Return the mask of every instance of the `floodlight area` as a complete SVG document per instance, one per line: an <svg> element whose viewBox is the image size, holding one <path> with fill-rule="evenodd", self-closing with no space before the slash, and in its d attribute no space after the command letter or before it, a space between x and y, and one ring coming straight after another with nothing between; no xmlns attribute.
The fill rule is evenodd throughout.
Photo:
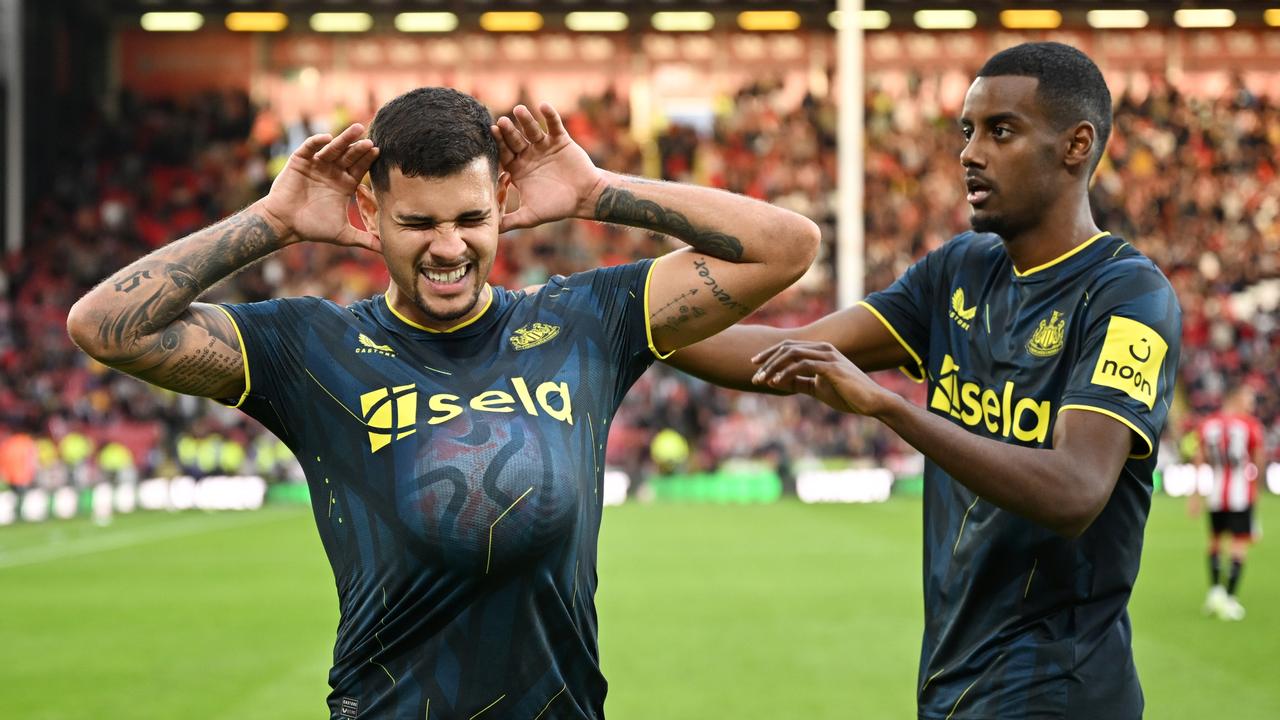
<svg viewBox="0 0 1280 720"><path fill-rule="evenodd" d="M1145 11L1138 9L1101 9L1087 11L1086 20L1089 26L1098 29L1138 29L1146 27L1149 22L1149 16Z"/></svg>
<svg viewBox="0 0 1280 720"><path fill-rule="evenodd" d="M576 32L617 32L627 29L629 22L628 16L622 12L593 12L584 11L568 13L565 18L566 28Z"/></svg>
<svg viewBox="0 0 1280 720"><path fill-rule="evenodd" d="M737 21L740 28L746 31L792 31L798 29L801 24L801 18L798 12L786 10L779 10L775 11L746 11L738 14Z"/></svg>
<svg viewBox="0 0 1280 720"><path fill-rule="evenodd" d="M1002 26L1008 29L1021 30L1044 29L1055 29L1061 26L1063 18L1060 12L1052 9L1012 9L999 12L999 19Z"/></svg>
<svg viewBox="0 0 1280 720"><path fill-rule="evenodd" d="M204 23L204 17L199 12L149 12L143 14L140 19L140 25L144 30L152 32L188 32L200 29Z"/></svg>
<svg viewBox="0 0 1280 720"><path fill-rule="evenodd" d="M947 10L918 10L913 15L913 20L917 27L927 30L945 30L968 29L974 28L977 23L977 14L970 10Z"/></svg>
<svg viewBox="0 0 1280 720"><path fill-rule="evenodd" d="M360 12L323 12L311 14L309 21L309 27L316 32L339 33L354 33L365 32L372 28L373 20L371 14Z"/></svg>
<svg viewBox="0 0 1280 720"><path fill-rule="evenodd" d="M288 16L279 12L232 12L225 17L224 24L227 29L236 32L280 32L288 26Z"/></svg>
<svg viewBox="0 0 1280 720"><path fill-rule="evenodd" d="M404 12L396 15L393 22L394 27L400 32L413 33L446 33L455 30L458 26L458 17L452 12Z"/></svg>
<svg viewBox="0 0 1280 720"><path fill-rule="evenodd" d="M1199 8L1195 9L1179 9L1174 12L1174 21L1180 28L1224 28L1233 26L1236 21L1236 16L1234 11L1224 8Z"/></svg>
<svg viewBox="0 0 1280 720"><path fill-rule="evenodd" d="M543 27L544 21L541 13L529 11L514 11L510 12L495 11L483 13L480 18L480 27L489 32L535 32Z"/></svg>
<svg viewBox="0 0 1280 720"><path fill-rule="evenodd" d="M654 29L664 32L701 32L711 30L715 25L715 18L711 13L699 11L683 12L666 11L654 13L651 18L651 24Z"/></svg>

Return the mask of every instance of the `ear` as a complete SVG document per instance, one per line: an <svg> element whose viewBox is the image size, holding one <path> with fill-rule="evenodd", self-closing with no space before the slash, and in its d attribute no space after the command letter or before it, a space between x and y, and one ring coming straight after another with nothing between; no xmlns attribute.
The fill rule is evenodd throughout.
<svg viewBox="0 0 1280 720"><path fill-rule="evenodd" d="M506 202L511 182L511 176L509 172L503 171L499 173L497 180L496 195L499 211L506 212Z"/></svg>
<svg viewBox="0 0 1280 720"><path fill-rule="evenodd" d="M368 185L361 183L356 187L356 199L361 218L367 231L375 237L380 239L378 220L379 214L379 208L376 194Z"/></svg>
<svg viewBox="0 0 1280 720"><path fill-rule="evenodd" d="M1063 159L1068 169L1074 172L1081 169L1088 170L1095 146L1096 130L1092 123L1085 121L1079 121L1071 130L1068 136L1068 143L1065 155Z"/></svg>

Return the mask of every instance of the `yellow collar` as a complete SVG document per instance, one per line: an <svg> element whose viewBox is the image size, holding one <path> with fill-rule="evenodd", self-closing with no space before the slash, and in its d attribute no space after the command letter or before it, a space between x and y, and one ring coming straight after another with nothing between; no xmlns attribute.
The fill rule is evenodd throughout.
<svg viewBox="0 0 1280 720"><path fill-rule="evenodd" d="M1016 277L1026 277L1060 263L1068 259L1082 251L1100 238L1111 235L1110 231L1102 231L1088 239L1084 242L1065 253L1052 260L1023 272L1019 272L1016 267L1012 268Z"/></svg>
<svg viewBox="0 0 1280 720"><path fill-rule="evenodd" d="M428 332L438 334L451 333L473 324L486 314L493 301L494 291L486 282L485 289L488 293L488 297L480 311L475 315L454 326L441 330L430 328L413 321L395 309L390 303L385 292L383 296L384 302L392 314L407 325Z"/></svg>

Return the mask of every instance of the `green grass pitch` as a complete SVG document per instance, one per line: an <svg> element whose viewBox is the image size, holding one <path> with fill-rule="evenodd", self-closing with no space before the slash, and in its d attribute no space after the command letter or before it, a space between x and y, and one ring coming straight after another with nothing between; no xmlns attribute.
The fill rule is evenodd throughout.
<svg viewBox="0 0 1280 720"><path fill-rule="evenodd" d="M767 506L636 505L607 509L602 537L599 606L603 663L611 685L607 709L614 719L912 718L920 619L920 501L896 499L880 506L804 506L793 501ZM337 617L332 580L308 511L282 507L249 514L143 514L119 518L105 529L80 521L0 528L0 704L5 716L30 720L92 718L292 719L325 717L326 674ZM1188 518L1182 501L1158 498L1149 524L1143 566L1132 606L1137 659L1152 720L1280 719L1280 554L1268 539L1254 549L1241 588L1249 618L1235 625L1207 619L1198 613L1205 589L1204 518ZM1280 499L1267 498L1261 517L1280 513Z"/></svg>

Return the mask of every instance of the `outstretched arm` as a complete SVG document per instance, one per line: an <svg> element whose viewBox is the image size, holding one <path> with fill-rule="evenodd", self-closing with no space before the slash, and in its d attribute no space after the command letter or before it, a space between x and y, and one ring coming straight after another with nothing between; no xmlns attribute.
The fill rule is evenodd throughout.
<svg viewBox="0 0 1280 720"><path fill-rule="evenodd" d="M861 304L825 316L809 325L795 328L779 328L763 325L738 324L693 345L680 349L664 361L670 365L714 384L738 390L772 393L783 392L760 382L757 376L759 366L753 361L763 351L785 340L828 342L861 368L871 371L911 365L913 360L904 345L897 340L883 323Z"/></svg>
<svg viewBox="0 0 1280 720"><path fill-rule="evenodd" d="M585 152L569 137L555 109L544 103L540 109L548 124L545 132L528 108L517 106L513 118L502 117L493 129L500 142L501 160L521 194L522 208L504 217L502 229L526 227L566 217L593 219L642 228L674 236L690 246L659 259L652 273L647 299L655 348L663 353L695 343L735 323L800 277L815 257L820 239L816 225L803 216L753 199L718 190L623 176L596 168Z"/></svg>
<svg viewBox="0 0 1280 720"><path fill-rule="evenodd" d="M300 146L273 184L269 194L241 212L157 250L118 271L79 300L68 314L68 331L75 343L97 360L159 386L182 393L224 399L238 396L244 389L243 355L236 330L229 316L219 307L194 302L206 289L231 274L293 241L311 240L378 249L373 237L350 226L346 218L347 200L378 154L369 140L358 140L364 129L355 124L335 138L328 135L312 136Z"/></svg>
<svg viewBox="0 0 1280 720"><path fill-rule="evenodd" d="M1088 528L1110 497L1132 445L1130 429L1120 422L1097 412L1064 410L1054 426L1052 448L1028 448L983 438L880 387L836 349L827 343L783 342L761 354L760 381L777 390L806 393L839 410L878 418L964 486L992 503L1038 523L1066 537L1076 537Z"/></svg>

